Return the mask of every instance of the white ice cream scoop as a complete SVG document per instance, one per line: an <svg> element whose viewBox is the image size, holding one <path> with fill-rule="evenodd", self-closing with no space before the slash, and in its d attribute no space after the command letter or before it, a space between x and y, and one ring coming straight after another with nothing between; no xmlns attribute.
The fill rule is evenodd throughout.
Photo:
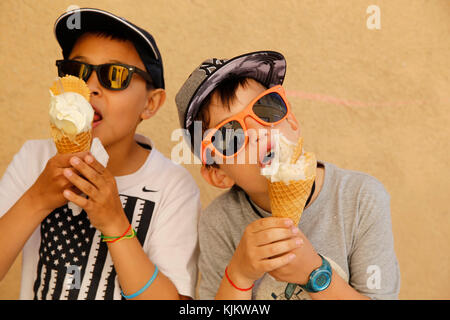
<svg viewBox="0 0 450 320"><path fill-rule="evenodd" d="M287 183L290 181L304 180L308 178L308 172L307 168L310 167L308 154L302 153L295 163L291 162L297 144L288 140L282 133L280 133L274 136L275 140L275 147L274 156L270 164L261 169L261 174L272 182L283 182Z"/></svg>
<svg viewBox="0 0 450 320"><path fill-rule="evenodd" d="M88 101L81 95L75 92L65 92L55 96L50 90L51 96L49 115L51 123L56 127L68 135L75 135L90 130L94 115L94 110Z"/></svg>

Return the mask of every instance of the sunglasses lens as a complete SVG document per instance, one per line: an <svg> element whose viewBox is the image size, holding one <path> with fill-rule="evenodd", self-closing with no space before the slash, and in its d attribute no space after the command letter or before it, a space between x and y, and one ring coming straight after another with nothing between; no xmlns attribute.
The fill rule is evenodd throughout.
<svg viewBox="0 0 450 320"><path fill-rule="evenodd" d="M253 107L253 112L262 120L268 123L274 123L282 119L286 116L287 112L287 108L285 103L282 97L277 93L273 92L264 96L255 103Z"/></svg>
<svg viewBox="0 0 450 320"><path fill-rule="evenodd" d="M225 156L231 156L238 152L241 149L245 142L245 134L243 129L239 122L235 121L230 121L221 127L214 135L211 140L215 148Z"/></svg>
<svg viewBox="0 0 450 320"><path fill-rule="evenodd" d="M128 86L130 73L126 67L118 65L109 64L105 65L102 65L100 68L98 76L99 76L99 79L104 86L110 89L117 90L124 89Z"/></svg>
<svg viewBox="0 0 450 320"><path fill-rule="evenodd" d="M70 75L78 77L86 81L86 79L89 73L89 69L88 68L85 64L75 61L61 61L63 62L58 65L58 74L61 78L62 77L66 75Z"/></svg>

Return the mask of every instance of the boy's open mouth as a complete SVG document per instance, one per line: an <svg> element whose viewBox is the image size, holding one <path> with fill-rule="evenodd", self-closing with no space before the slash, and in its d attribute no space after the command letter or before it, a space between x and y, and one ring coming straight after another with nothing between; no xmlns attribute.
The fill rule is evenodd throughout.
<svg viewBox="0 0 450 320"><path fill-rule="evenodd" d="M264 157L261 163L261 167L269 166L271 164L273 157L274 159L275 152L273 151L269 151Z"/></svg>
<svg viewBox="0 0 450 320"><path fill-rule="evenodd" d="M269 143L268 143L266 149L262 148L259 155L259 164L261 168L272 165L271 164L271 163L275 156L275 149L273 144Z"/></svg>
<svg viewBox="0 0 450 320"><path fill-rule="evenodd" d="M99 125L103 118L101 114L95 106L92 106L94 110L94 114L92 128L94 128Z"/></svg>

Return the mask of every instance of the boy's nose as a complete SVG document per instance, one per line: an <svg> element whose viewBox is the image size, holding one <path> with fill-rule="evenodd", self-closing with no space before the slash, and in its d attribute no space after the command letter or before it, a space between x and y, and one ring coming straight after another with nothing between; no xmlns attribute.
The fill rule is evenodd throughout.
<svg viewBox="0 0 450 320"><path fill-rule="evenodd" d="M270 145L273 133L271 127L265 126L261 124L249 116L244 119L245 123L247 127L248 135L249 137L250 147L256 147L263 148L267 151L267 146Z"/></svg>
<svg viewBox="0 0 450 320"><path fill-rule="evenodd" d="M91 95L94 96L98 96L100 95L102 91L101 84L100 84L97 76L97 72L94 70L93 70L89 78L86 82L91 92Z"/></svg>

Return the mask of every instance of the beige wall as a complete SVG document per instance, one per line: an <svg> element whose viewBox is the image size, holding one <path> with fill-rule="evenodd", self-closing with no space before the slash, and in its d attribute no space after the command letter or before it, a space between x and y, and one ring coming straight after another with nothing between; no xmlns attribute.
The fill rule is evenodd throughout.
<svg viewBox="0 0 450 320"><path fill-rule="evenodd" d="M33 1L0 0L0 137L0 175L26 139L49 138L47 110L49 99L48 88L55 75L54 59L60 58L60 50L52 32L53 22L71 3L83 7L98 7L120 15L151 31L157 40L164 59L168 99L163 109L152 119L141 125L139 131L151 137L159 150L169 157L175 142L170 140L170 134L178 125L174 99L175 94L195 66L208 57L230 57L249 51L270 49L282 52L287 57L288 69L285 83L296 116L302 124L307 149L316 152L319 158L345 168L367 172L382 181L392 197L392 216L395 246L401 269L401 299L450 299L449 243L450 215L448 200L450 185L449 121L450 94L449 81L450 59L450 0L421 0L271 1L209 1L203 0L181 1ZM18 297L20 278L20 258L0 285L0 299L14 299ZM201 188L203 206L207 205L220 191L206 185L198 173L199 166L186 165ZM381 9L381 30L369 30L366 26L366 8L373 3Z"/></svg>

